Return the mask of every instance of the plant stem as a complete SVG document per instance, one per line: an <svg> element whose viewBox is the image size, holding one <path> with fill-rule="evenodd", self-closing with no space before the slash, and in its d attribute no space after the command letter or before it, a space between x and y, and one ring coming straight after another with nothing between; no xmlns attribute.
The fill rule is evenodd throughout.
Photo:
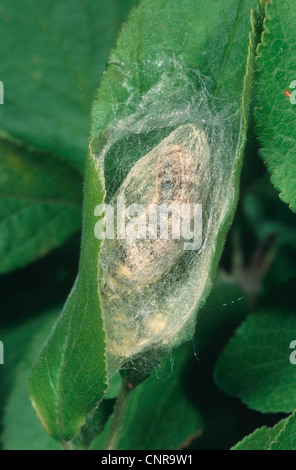
<svg viewBox="0 0 296 470"><path fill-rule="evenodd" d="M63 449L66 450L74 450L74 449L73 445L71 441L64 441L63 444Z"/></svg>
<svg viewBox="0 0 296 470"><path fill-rule="evenodd" d="M128 381L124 378L122 378L121 387L117 400L115 407L112 424L110 430L105 446L105 450L116 450L119 440L121 431L126 413L128 403L131 389L128 385Z"/></svg>

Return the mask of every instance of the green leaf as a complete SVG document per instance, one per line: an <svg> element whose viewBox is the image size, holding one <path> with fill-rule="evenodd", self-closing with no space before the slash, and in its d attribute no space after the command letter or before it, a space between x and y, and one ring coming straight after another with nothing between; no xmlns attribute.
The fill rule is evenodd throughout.
<svg viewBox="0 0 296 470"><path fill-rule="evenodd" d="M3 405L6 401L13 386L14 382L16 368L25 355L27 350L32 342L32 338L38 334L43 323L42 317L22 322L19 327L14 326L6 329L1 328L0 337L4 347L5 364L0 366L0 382L1 384L0 393L1 416ZM7 307L4 307L3 312L7 311Z"/></svg>
<svg viewBox="0 0 296 470"><path fill-rule="evenodd" d="M104 166L104 175L108 201L113 196L136 161L146 154L181 124L194 124L194 116L198 115L197 123L212 135L220 135L221 139L212 147L211 158L217 158L212 167L221 165L221 172L213 173L212 187L221 189L221 194L216 198L219 203L211 204L211 210L218 205L217 211L210 220L216 220L217 213L222 216L211 228L211 234L206 238L207 248L203 247L205 256L193 261L195 279L186 270L186 275L193 285L202 287L191 290L185 298L190 298L190 307L176 303L185 297L177 288L162 292L151 307L155 313L157 302L166 302L162 310L173 310L169 306L174 305L178 316L184 315L186 320L171 340L165 337L165 344L178 343L192 335L193 315L204 300L209 290L237 204L241 165L246 137L255 53L262 21L261 11L252 13L252 29L248 48L251 8L258 3L254 1L200 1L186 0L181 2L140 1L139 7L132 12L119 37L116 48L111 54L109 66L98 91L93 110L91 131L94 157ZM95 150L97 136L104 130L107 143L102 153ZM217 130L211 127L216 120L206 114L210 109L223 114L217 121L222 127ZM106 320L107 340L115 330ZM124 344L124 338L115 338L119 345ZM131 357L133 353L123 351L122 356ZM137 315L128 310L129 319ZM133 331L142 329L140 325L134 325ZM153 292L146 299L150 299L158 294ZM228 128L226 123L231 121L235 113L235 118ZM133 302L133 308L138 311L140 307ZM175 283L171 278L166 285ZM125 313L123 308L113 309ZM131 340L133 347L138 342ZM162 345L160 334L158 340Z"/></svg>
<svg viewBox="0 0 296 470"><path fill-rule="evenodd" d="M3 421L3 433L1 437L4 450L52 450L60 448L58 444L46 433L32 408L28 394L28 380L33 362L38 351L47 337L58 314L58 310L45 314L34 320L26 323L15 329L9 334L4 335L3 340L5 347L5 365L3 366L13 377L13 386L5 407L5 411ZM15 349L20 349L19 344L23 342L25 337L26 338L22 348L21 359L16 369L14 367L16 353Z"/></svg>
<svg viewBox="0 0 296 470"><path fill-rule="evenodd" d="M82 188L80 175L65 162L50 155L41 155L28 149L21 145L0 140L0 151L1 155L0 168L0 273L5 273L13 269L22 267L47 253L53 248L64 242L72 233L80 228L81 222L81 194Z"/></svg>
<svg viewBox="0 0 296 470"><path fill-rule="evenodd" d="M296 80L295 65L296 39L295 24L296 18L295 5L292 0L286 1L272 0L267 7L267 17L264 24L264 31L261 44L258 49L256 84L257 104L256 116L257 126L257 132L262 149L260 153L271 175L271 181L280 192L281 199L288 204L292 210L296 212L296 191L295 187L296 173L295 161L296 149L295 127L296 107L285 94L285 90L295 95L295 86L291 83Z"/></svg>
<svg viewBox="0 0 296 470"><path fill-rule="evenodd" d="M272 428L264 427L258 429L250 435L246 437L232 448L232 450L296 450L296 412L295 412L287 418L282 420Z"/></svg>
<svg viewBox="0 0 296 470"><path fill-rule="evenodd" d="M284 425L282 430L274 441L271 446L271 450L296 450L296 411L286 420L284 420Z"/></svg>
<svg viewBox="0 0 296 470"><path fill-rule="evenodd" d="M296 384L295 365L291 364L290 359L291 350L290 345L296 337L296 316L294 311L276 310L269 310L252 314L237 330L235 334L226 347L219 359L216 367L215 376L217 384L228 394L239 398L251 408L263 412L292 412L296 407L296 401L295 390Z"/></svg>
<svg viewBox="0 0 296 470"><path fill-rule="evenodd" d="M34 365L30 381L30 393L33 404L43 425L50 435L57 440L62 442L70 440L76 435L88 415L96 406L103 396L107 387L106 380L106 369L104 349L104 332L98 293L98 259L100 248L100 241L95 238L93 231L93 212L96 205L102 202L104 194L101 184L98 165L88 159L85 178L85 188L92 188L92 192L84 202L83 232L79 273L77 279L59 320L49 339Z"/></svg>
<svg viewBox="0 0 296 470"><path fill-rule="evenodd" d="M273 427L271 428L264 426L256 430L251 434L235 445L231 450L271 450L271 446L276 439L284 428L289 418L282 420Z"/></svg>
<svg viewBox="0 0 296 470"><path fill-rule="evenodd" d="M190 444L192 440L202 433L202 420L199 412L190 401L184 388L182 381L188 359L192 356L192 345L186 344L176 351L174 359L169 358L162 367L155 372L151 377L136 388L131 394L129 403L118 449L123 450L176 450ZM109 425L93 446L93 450L103 448Z"/></svg>
<svg viewBox="0 0 296 470"><path fill-rule="evenodd" d="M8 0L2 0L0 12L0 78L4 85L4 105L0 106L1 133L6 133L27 143L38 149L58 155L66 159L82 171L84 166L89 125L89 115L91 104L100 74L104 70L109 51L114 43L115 37L121 23L125 18L131 6L136 4L136 0L73 0L69 2L62 2L58 0L28 0L24 2L12 2Z"/></svg>
<svg viewBox="0 0 296 470"><path fill-rule="evenodd" d="M250 10L257 5L257 1L222 0L218 3L214 0L201 0L197 2L193 0L186 0L181 3L173 1L162 2L151 0L140 2L140 6L132 12L118 39L116 49L111 53L109 66L98 91L93 111L92 135L96 136L114 120L120 119L127 111L122 103L129 102L128 114L132 114L141 100L141 96L158 83L168 64L166 59L173 58L180 60L189 68L200 72L210 79L210 91L214 96L223 98L225 106L228 102L240 103L242 94L248 48L248 36L250 24ZM248 67L252 68L254 58L250 56ZM249 86L252 79L251 72L247 81ZM256 38L253 34L251 50ZM246 112L249 104L246 99Z"/></svg>

